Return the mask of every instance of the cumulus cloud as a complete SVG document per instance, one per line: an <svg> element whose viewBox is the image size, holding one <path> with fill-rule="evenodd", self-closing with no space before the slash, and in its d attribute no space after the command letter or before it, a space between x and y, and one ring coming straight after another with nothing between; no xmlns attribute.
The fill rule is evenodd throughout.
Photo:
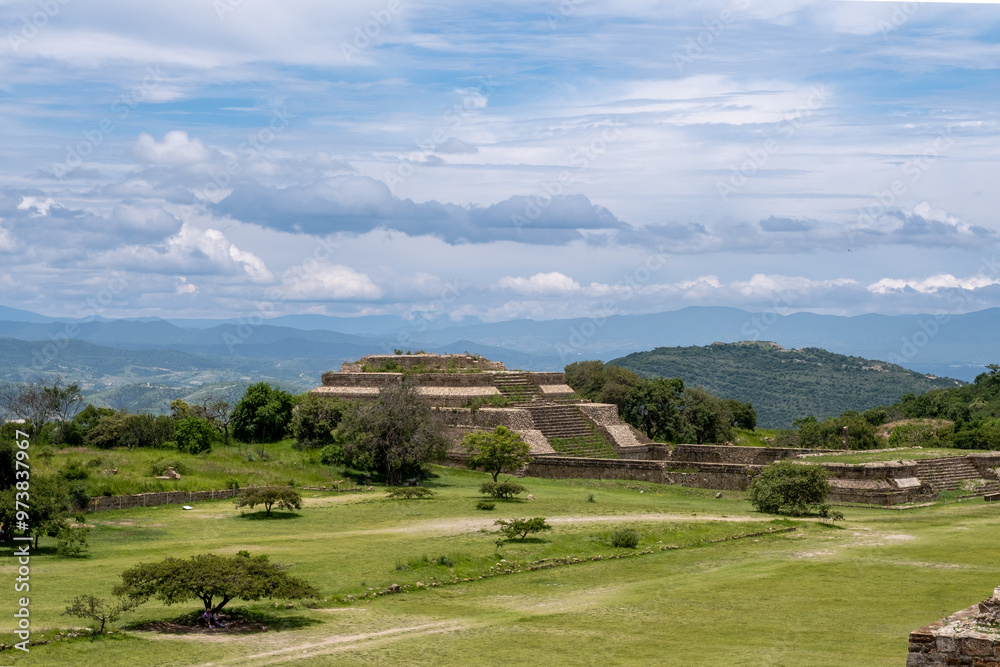
<svg viewBox="0 0 1000 667"><path fill-rule="evenodd" d="M264 284L273 282L274 277L261 258L253 253L241 250L220 231L215 229L201 229L184 222L179 232L164 242L146 246L124 246L100 255L98 261L141 273L160 273L186 275L199 274L237 277L252 283Z"/></svg>
<svg viewBox="0 0 1000 667"><path fill-rule="evenodd" d="M297 270L290 271L286 276L284 294L286 298L298 300L371 300L381 298L383 292L367 275L344 265L320 265L311 268L308 272Z"/></svg>
<svg viewBox="0 0 1000 667"><path fill-rule="evenodd" d="M237 186L228 197L209 207L215 213L285 231L323 235L337 232L364 233L379 228L393 229L412 236L431 235L453 244L509 240L531 243L561 244L584 237L579 230L617 229L626 227L609 210L593 203L584 195L563 195L539 197L516 196L486 207L462 206L434 201L419 203L394 196L385 184L369 177L345 175L322 179L308 184L280 187L249 183Z"/></svg>
<svg viewBox="0 0 1000 667"><path fill-rule="evenodd" d="M979 274L965 278L958 278L950 274L937 274L923 279L902 279L884 278L869 285L867 289L871 292L881 294L886 294L908 290L912 290L924 294L933 294L943 290L975 290L994 285L1000 285L1000 277Z"/></svg>
<svg viewBox="0 0 1000 667"><path fill-rule="evenodd" d="M529 278L507 276L498 281L498 286L503 289L507 289L524 294L567 294L580 291L581 287L579 283L564 274L557 272L541 273L533 275Z"/></svg>
<svg viewBox="0 0 1000 667"><path fill-rule="evenodd" d="M211 159L212 153L200 140L190 138L187 132L180 130L173 130L165 134L163 140L159 142L150 135L145 133L141 133L131 149L131 155L141 163L147 164L179 166L205 162Z"/></svg>

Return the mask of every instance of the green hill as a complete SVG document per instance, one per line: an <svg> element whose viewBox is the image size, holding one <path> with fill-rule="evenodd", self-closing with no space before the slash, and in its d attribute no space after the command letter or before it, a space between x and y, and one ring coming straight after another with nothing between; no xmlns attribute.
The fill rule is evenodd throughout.
<svg viewBox="0 0 1000 667"><path fill-rule="evenodd" d="M774 342L718 343L701 347L660 347L651 351L634 353L608 362L631 370L644 377L681 377L686 386L703 386L710 394L752 403L757 412L759 426L767 428L787 428L796 420L810 415L820 419L841 414L845 410L863 411L877 406L895 404L907 393L919 394L936 389L959 386L964 383L954 379L929 377L894 364L832 353L819 348L783 349Z"/></svg>

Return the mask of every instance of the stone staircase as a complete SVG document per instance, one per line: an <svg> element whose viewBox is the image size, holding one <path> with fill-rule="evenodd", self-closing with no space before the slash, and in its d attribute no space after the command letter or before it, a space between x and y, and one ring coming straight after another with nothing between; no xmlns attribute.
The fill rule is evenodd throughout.
<svg viewBox="0 0 1000 667"><path fill-rule="evenodd" d="M554 450L560 455L593 458L617 458L613 448L604 437L583 415L578 408L571 405L550 403L537 403L527 406L536 428L540 430Z"/></svg>
<svg viewBox="0 0 1000 667"><path fill-rule="evenodd" d="M923 459L917 461L917 476L924 483L929 483L938 491L960 489L964 480L982 480L986 485L975 489L976 493L993 493L1000 492L1000 481L993 479L984 479L982 473L964 456L933 459Z"/></svg>
<svg viewBox="0 0 1000 667"><path fill-rule="evenodd" d="M494 376L493 381L494 386L500 391L501 395L515 399L518 403L528 403L536 401L540 399L542 395L540 390L537 385L530 383L525 373L508 372L506 373L498 373Z"/></svg>

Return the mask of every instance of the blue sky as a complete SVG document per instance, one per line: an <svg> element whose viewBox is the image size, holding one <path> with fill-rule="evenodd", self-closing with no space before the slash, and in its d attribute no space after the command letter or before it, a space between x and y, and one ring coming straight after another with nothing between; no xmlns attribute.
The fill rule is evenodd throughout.
<svg viewBox="0 0 1000 667"><path fill-rule="evenodd" d="M109 0L0 1L0 303L59 317L100 313L106 316L241 317L252 313L435 314L490 320L584 316L600 312L656 312L700 304L843 314L970 311L1000 305L998 202L1000 7L986 3L915 3L806 1L636 2L581 0L487 3L393 0L362 2L202 0L132 3Z"/></svg>

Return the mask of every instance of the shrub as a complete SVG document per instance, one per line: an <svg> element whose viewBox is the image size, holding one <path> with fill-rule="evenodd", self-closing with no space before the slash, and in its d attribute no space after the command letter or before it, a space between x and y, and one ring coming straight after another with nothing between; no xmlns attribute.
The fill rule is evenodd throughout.
<svg viewBox="0 0 1000 667"><path fill-rule="evenodd" d="M391 489L387 492L387 498L396 499L425 499L430 498L437 494L432 490L424 487L399 487Z"/></svg>
<svg viewBox="0 0 1000 667"><path fill-rule="evenodd" d="M634 529L618 527L610 535L610 542L612 546L622 548L636 548L640 539L639 533Z"/></svg>
<svg viewBox="0 0 1000 667"><path fill-rule="evenodd" d="M476 504L476 508L480 510L489 511L495 509L495 502L482 500Z"/></svg>
<svg viewBox="0 0 1000 667"><path fill-rule="evenodd" d="M225 483L227 489L231 489L238 490L240 486L238 479L234 477L228 477Z"/></svg>
<svg viewBox="0 0 1000 667"><path fill-rule="evenodd" d="M801 516L820 509L829 490L828 473L825 469L818 466L798 464L786 460L766 466L763 470L751 483L749 497L751 504L759 511L768 513Z"/></svg>
<svg viewBox="0 0 1000 667"><path fill-rule="evenodd" d="M219 437L218 432L212 424L206 420L196 417L188 417L177 421L175 428L175 437L178 450L186 453L195 454L211 451L213 442Z"/></svg>
<svg viewBox="0 0 1000 667"><path fill-rule="evenodd" d="M59 472L60 477L67 481L78 481L87 479L89 477L89 473L79 461L74 459L67 462L63 468Z"/></svg>
<svg viewBox="0 0 1000 667"><path fill-rule="evenodd" d="M83 527L81 520L79 525L74 527L67 523L60 529L56 535L57 541L57 556L65 558L69 558L82 557L87 547L87 535L89 532L89 528Z"/></svg>
<svg viewBox="0 0 1000 667"><path fill-rule="evenodd" d="M479 492L484 495L488 495L498 499L511 499L515 496L528 490L522 485L508 481L504 482L486 482L481 485Z"/></svg>
<svg viewBox="0 0 1000 667"><path fill-rule="evenodd" d="M333 443L322 448L320 454L320 460L323 465L341 465L344 461L344 451L342 446L337 443Z"/></svg>
<svg viewBox="0 0 1000 667"><path fill-rule="evenodd" d="M296 440L296 449L317 449L329 444L333 441L333 432L341 421L346 405L337 398L317 395L309 393L301 397L294 409L291 421L291 431Z"/></svg>
<svg viewBox="0 0 1000 667"><path fill-rule="evenodd" d="M81 483L78 483L71 486L69 492L70 500L75 509L85 510L89 505L90 501L90 497L87 492L86 486Z"/></svg>
<svg viewBox="0 0 1000 667"><path fill-rule="evenodd" d="M285 391L272 387L264 381L250 386L234 409L231 422L234 436L241 441L255 443L276 441L283 438L291 421L294 402L293 397Z"/></svg>
<svg viewBox="0 0 1000 667"><path fill-rule="evenodd" d="M501 519L496 520L494 523L499 526L498 531L507 539L512 539L519 536L522 541L530 534L537 533L542 531L551 530L551 526L547 524L544 517L536 517L531 519L523 518L513 518L508 521Z"/></svg>
<svg viewBox="0 0 1000 667"><path fill-rule="evenodd" d="M184 475L190 472L189 468L183 463L179 461L173 460L158 459L150 464L149 471L152 476L161 476L165 475L168 469L172 467L178 474Z"/></svg>

